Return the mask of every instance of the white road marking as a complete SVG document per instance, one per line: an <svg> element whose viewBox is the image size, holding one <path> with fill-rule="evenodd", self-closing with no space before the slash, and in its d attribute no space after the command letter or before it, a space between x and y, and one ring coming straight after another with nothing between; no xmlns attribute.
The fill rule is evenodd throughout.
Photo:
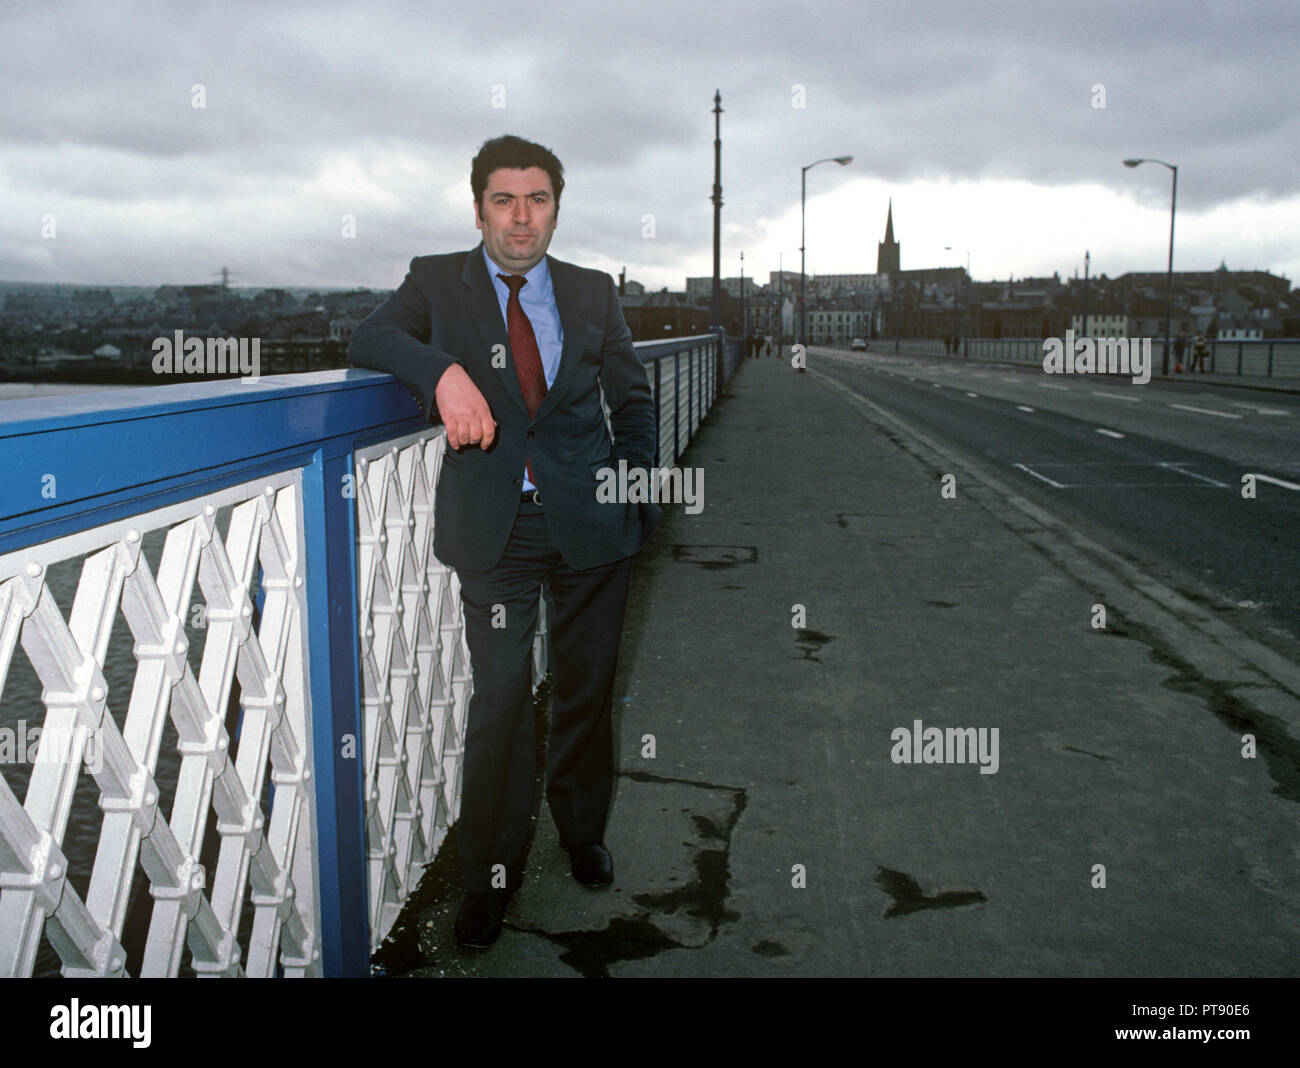
<svg viewBox="0 0 1300 1068"><path fill-rule="evenodd" d="M1258 480L1263 481L1283 487L1291 490L1300 491L1300 485L1259 473L1254 473L1254 477Z"/></svg>
<svg viewBox="0 0 1300 1068"><path fill-rule="evenodd" d="M1169 405L1173 408L1228 418L1237 419L1245 418L1242 415L1234 413L1228 413L1186 405L1172 403Z"/></svg>
<svg viewBox="0 0 1300 1068"><path fill-rule="evenodd" d="M1023 411L1032 413L1037 410L1029 406L1021 405L1016 405L1017 409Z"/></svg>
<svg viewBox="0 0 1300 1068"><path fill-rule="evenodd" d="M1098 433L1116 439L1121 439L1126 436L1122 433L1116 432L1108 429L1099 427L1094 429Z"/></svg>
<svg viewBox="0 0 1300 1068"><path fill-rule="evenodd" d="M1095 395L1108 398L1141 403L1140 397L1134 397L1097 390L1091 391Z"/></svg>
<svg viewBox="0 0 1300 1068"><path fill-rule="evenodd" d="M1183 470L1179 464L1174 462L1160 462L1158 466L1211 484L1221 488L1229 488L1228 484L1203 476L1191 471Z"/></svg>
<svg viewBox="0 0 1300 1068"><path fill-rule="evenodd" d="M1068 391L1068 387L1041 382L1037 383L1041 388L1045 388L1064 391Z"/></svg>
<svg viewBox="0 0 1300 1068"><path fill-rule="evenodd" d="M1021 469L1027 473L1051 485L1056 488L1069 488L1065 485L1057 482L1033 470L1027 466L1021 463L1016 463L1013 466Z"/></svg>
<svg viewBox="0 0 1300 1068"><path fill-rule="evenodd" d="M977 398L980 396L976 393L972 392L966 392L966 396L970 398Z"/></svg>
<svg viewBox="0 0 1300 1068"><path fill-rule="evenodd" d="M1287 411L1238 401L1231 401L1230 403L1236 406L1254 410L1259 414L1273 416L1284 415L1291 414Z"/></svg>

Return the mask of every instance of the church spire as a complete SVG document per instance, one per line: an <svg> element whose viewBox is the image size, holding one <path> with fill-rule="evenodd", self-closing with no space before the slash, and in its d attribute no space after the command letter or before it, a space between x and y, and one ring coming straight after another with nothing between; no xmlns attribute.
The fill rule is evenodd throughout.
<svg viewBox="0 0 1300 1068"><path fill-rule="evenodd" d="M877 274L898 274L901 268L900 244L895 240L892 219L892 196L889 202L884 240L878 244Z"/></svg>

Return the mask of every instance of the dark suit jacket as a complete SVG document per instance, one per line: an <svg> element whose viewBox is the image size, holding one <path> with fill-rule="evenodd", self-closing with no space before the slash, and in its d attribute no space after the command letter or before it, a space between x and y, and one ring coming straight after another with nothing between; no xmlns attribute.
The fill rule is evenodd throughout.
<svg viewBox="0 0 1300 1068"><path fill-rule="evenodd" d="M554 544L569 566L582 571L633 555L650 536L661 512L657 505L601 503L597 498L598 470L627 461L629 467L652 467L656 455L655 412L645 369L635 355L612 277L547 257L556 302L563 329L563 349L556 378L533 419L529 418L520 388L498 299L479 246L472 251L413 258L408 275L393 295L354 330L348 352L351 363L392 373L407 386L432 420L436 420L435 389L438 378L454 361L461 364L484 396L498 425L498 439L488 452L474 445L459 452L447 449L439 475L435 511L435 554L446 565L486 571L501 560L518 508L527 453ZM601 405L601 387L611 414L608 427Z"/></svg>

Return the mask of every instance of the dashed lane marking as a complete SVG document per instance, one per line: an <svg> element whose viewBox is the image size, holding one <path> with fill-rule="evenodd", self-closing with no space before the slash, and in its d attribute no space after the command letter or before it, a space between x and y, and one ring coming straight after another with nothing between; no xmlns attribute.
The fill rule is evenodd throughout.
<svg viewBox="0 0 1300 1068"><path fill-rule="evenodd" d="M1186 405L1171 403L1170 407L1178 409L1221 417L1241 420L1244 416L1234 413L1228 413Z"/></svg>
<svg viewBox="0 0 1300 1068"><path fill-rule="evenodd" d="M1171 470L1183 475L1209 483L1217 487L1224 488L1229 488L1227 484L1191 471L1183 470L1179 463L1175 462L1160 462L1158 466L1167 470Z"/></svg>
<svg viewBox="0 0 1300 1068"><path fill-rule="evenodd" d="M1056 488L1069 488L1064 484L1062 484L1030 468L1022 463L1015 463L1013 466L1022 470L1034 477Z"/></svg>
<svg viewBox="0 0 1300 1068"><path fill-rule="evenodd" d="M1117 439L1121 439L1126 436L1122 433L1113 431L1106 428L1099 427L1094 430L1100 434Z"/></svg>
<svg viewBox="0 0 1300 1068"><path fill-rule="evenodd" d="M1258 473L1253 473L1256 480L1267 482L1285 488L1296 491L1300 491L1300 485L1270 476Z"/></svg>

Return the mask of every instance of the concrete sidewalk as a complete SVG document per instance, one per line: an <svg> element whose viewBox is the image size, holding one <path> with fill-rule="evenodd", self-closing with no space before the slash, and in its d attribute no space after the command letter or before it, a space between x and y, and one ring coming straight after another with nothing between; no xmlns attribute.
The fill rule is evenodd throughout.
<svg viewBox="0 0 1300 1068"><path fill-rule="evenodd" d="M1219 976L1300 974L1300 741L1300 673L1291 660L1244 638L951 454L816 373L799 374L777 359L744 363L682 462L704 470L704 510L696 516L671 507L636 569L617 698L620 775L606 840L615 858L615 886L590 892L572 880L543 806L522 891L513 899L500 942L485 954L461 954L450 932L458 899L453 834L378 960L389 974L512 976ZM918 722L924 728L976 728L998 763L898 763ZM1253 735L1257 756L1243 757L1244 734Z"/></svg>

